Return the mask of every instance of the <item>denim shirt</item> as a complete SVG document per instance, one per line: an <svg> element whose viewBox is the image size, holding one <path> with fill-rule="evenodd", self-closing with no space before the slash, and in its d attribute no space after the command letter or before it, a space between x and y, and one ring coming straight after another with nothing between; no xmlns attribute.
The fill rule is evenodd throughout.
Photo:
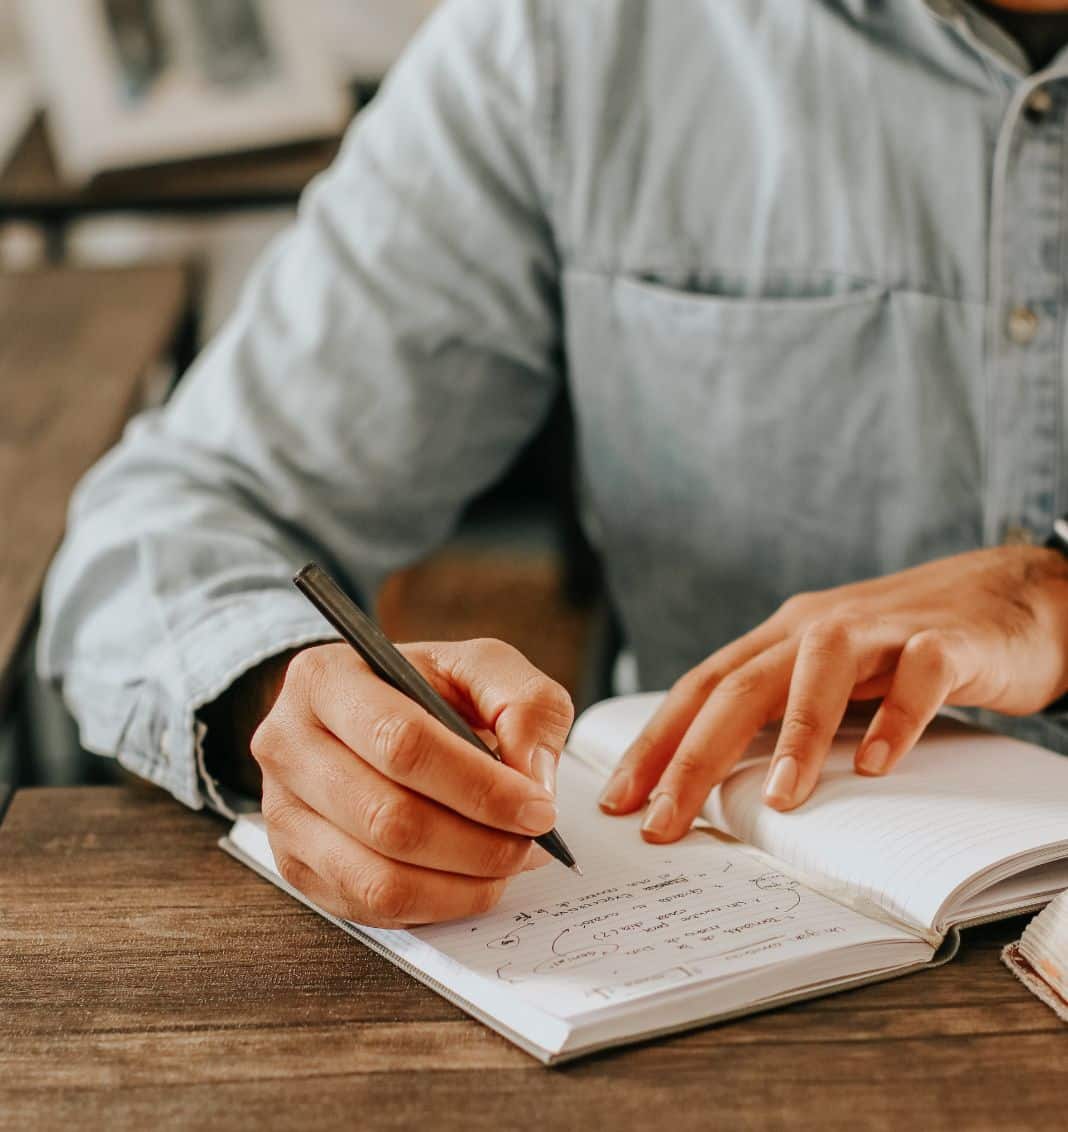
<svg viewBox="0 0 1068 1132"><path fill-rule="evenodd" d="M500 473L539 424L562 380L575 404L587 516L643 687L662 687L798 591L843 584L984 544L1041 537L1068 502L1064 376L1068 58L1032 75L1020 50L991 22L953 0L455 0L429 21L370 108L357 119L335 164L306 191L295 225L262 257L236 312L163 409L143 415L81 485L45 595L39 670L62 681L87 747L108 753L194 807L205 801L196 762L195 712L263 657L324 636L324 625L288 582L294 568L316 556L371 602L383 577L442 542L466 500Z"/></svg>

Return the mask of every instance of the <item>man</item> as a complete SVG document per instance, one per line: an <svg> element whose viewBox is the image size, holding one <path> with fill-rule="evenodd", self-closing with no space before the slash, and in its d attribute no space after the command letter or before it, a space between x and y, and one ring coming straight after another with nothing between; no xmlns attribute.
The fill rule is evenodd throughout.
<svg viewBox="0 0 1068 1132"><path fill-rule="evenodd" d="M249 746L262 771L262 805L282 875L326 908L366 923L395 925L467 915L491 906L513 874L536 863L529 838L554 824L553 770L572 717L567 697L512 650L494 641L410 646L406 653L476 724L494 733L507 766L478 756L369 673L289 585L292 570L314 555L371 602L383 576L440 542L465 500L496 475L536 427L565 373L575 407L592 528L643 684L673 691L609 784L601 804L615 814L645 806L644 836L675 840L762 724L784 719L766 787L767 803L785 810L805 802L849 700L882 700L856 756L859 773L888 773L944 702L1033 717L1068 691L1068 560L1040 543L1068 501L1064 369L1066 19L1009 12L1068 5L910 0L459 0L435 17L352 132L334 167L307 193L297 225L263 259L236 314L163 411L145 416L81 487L45 600L41 671L62 680L86 742L196 806L252 779Z"/></svg>

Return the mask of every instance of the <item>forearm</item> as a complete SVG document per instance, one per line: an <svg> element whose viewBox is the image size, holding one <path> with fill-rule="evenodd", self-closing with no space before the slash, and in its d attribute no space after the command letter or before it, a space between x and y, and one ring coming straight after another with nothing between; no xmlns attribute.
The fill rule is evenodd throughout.
<svg viewBox="0 0 1068 1132"><path fill-rule="evenodd" d="M312 557L330 564L369 606L383 577L422 556L447 535L463 504L504 469L542 418L557 386L560 338L555 250L541 205L548 176L542 150L519 144L542 119L541 71L533 52L514 52L521 9L470 2L443 7L366 116L361 114L334 167L308 191L295 226L264 255L229 323L185 377L167 409L141 419L79 489L43 606L39 669L45 678L60 681L88 748L111 755L197 808L205 802L195 754L198 713L266 659L330 635L322 619L291 585L291 575ZM211 753L246 750L248 724Z"/></svg>

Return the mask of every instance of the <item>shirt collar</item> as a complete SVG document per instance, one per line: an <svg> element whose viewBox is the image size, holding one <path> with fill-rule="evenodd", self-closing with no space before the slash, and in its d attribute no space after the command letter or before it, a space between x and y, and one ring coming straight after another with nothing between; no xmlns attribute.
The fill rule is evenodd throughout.
<svg viewBox="0 0 1068 1132"><path fill-rule="evenodd" d="M935 18L955 31L974 48L988 57L1016 78L1030 78L1033 73L1030 61L1021 47L1001 26L963 0L920 0ZM1068 73L1068 46L1061 50L1041 73L1049 78Z"/></svg>

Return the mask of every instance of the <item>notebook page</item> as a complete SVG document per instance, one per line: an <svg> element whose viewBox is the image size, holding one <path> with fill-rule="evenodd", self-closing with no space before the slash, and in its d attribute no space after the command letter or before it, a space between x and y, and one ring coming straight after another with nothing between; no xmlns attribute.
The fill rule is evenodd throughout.
<svg viewBox="0 0 1068 1132"><path fill-rule="evenodd" d="M847 723L840 732L814 796L802 807L785 816L762 805L759 792L776 737L772 728L757 736L732 778L711 796L703 814L710 823L782 860L794 871L816 879L824 891L839 888L842 898L875 905L896 919L910 921L928 931L943 931L948 923L937 923L942 906L960 886L1004 861L1035 851L1047 859L1068 854L1068 759L1027 744L940 719L915 750L882 780L855 776L851 761L864 729ZM608 699L587 710L576 724L569 744L605 778L662 701L663 692Z"/></svg>
<svg viewBox="0 0 1068 1132"><path fill-rule="evenodd" d="M952 898L961 902L977 888L968 882L993 869L988 881L1012 874L1013 868L995 868L1030 853L1035 864L1068 854L1068 759L1025 743L967 728L950 720L938 720L915 749L885 778L867 778L854 774L851 763L860 732L839 735L811 800L793 812L781 814L763 805L759 798L766 766L749 763L729 779L710 803L708 816L741 839L758 846L804 876L820 876L856 898L873 902L895 917L941 933L952 923Z"/></svg>
<svg viewBox="0 0 1068 1132"><path fill-rule="evenodd" d="M409 934L491 983L560 1018L568 1019L678 987L734 977L780 962L795 960L841 947L890 940L916 945L914 936L851 911L768 866L759 855L707 832L694 832L675 846L648 846L638 835L639 816L609 819L595 807L601 778L578 760L566 755L560 769L560 829L586 874L580 878L553 864L514 880L498 909L482 917L415 929Z"/></svg>

